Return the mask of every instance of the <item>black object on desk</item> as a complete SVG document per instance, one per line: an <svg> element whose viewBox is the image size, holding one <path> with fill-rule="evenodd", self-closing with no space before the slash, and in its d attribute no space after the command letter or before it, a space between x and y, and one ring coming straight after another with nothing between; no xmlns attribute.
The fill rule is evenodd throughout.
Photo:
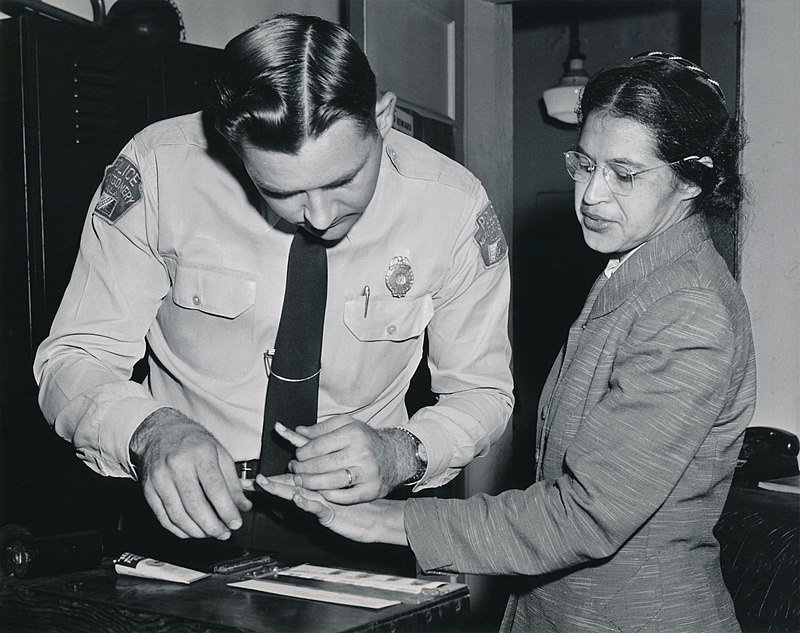
<svg viewBox="0 0 800 633"><path fill-rule="evenodd" d="M95 568L99 566L102 560L103 546L99 532L91 531L61 535L38 537L22 526L12 524L0 528L0 565L5 574L25 578L50 575Z"/></svg>
<svg viewBox="0 0 800 633"><path fill-rule="evenodd" d="M800 629L800 495L789 492L777 492L756 488L733 486L720 519L714 532L721 545L720 557L724 579L733 599L737 618L744 633L797 633Z"/></svg>
<svg viewBox="0 0 800 633"><path fill-rule="evenodd" d="M742 448L738 459L733 481L733 485L744 486L757 486L759 482L797 475L799 471L797 457L800 452L800 441L796 435L783 429L763 426L753 426L746 429Z"/></svg>
<svg viewBox="0 0 800 633"><path fill-rule="evenodd" d="M720 559L724 579L733 599L737 618L744 633L797 633L800 629L800 495L794 492L779 492L759 487L762 482L796 476L798 472L797 456L800 449L800 442L795 434L779 428L755 426L746 429L742 448L727 501L714 532L720 544Z"/></svg>
<svg viewBox="0 0 800 633"><path fill-rule="evenodd" d="M464 585L449 584L433 593L418 595L361 588L350 588L324 583L326 589L399 600L401 604L375 610L290 598L229 587L229 583L239 580L236 576L217 574L188 585L116 575L108 561L101 568L46 578L23 580L8 578L0 580L0 633L40 633L44 631L63 633L133 633L193 631L208 633L355 633L366 631L371 633L412 631L416 633L466 631L468 627L469 603L468 590ZM297 585L321 586L313 581L296 580Z"/></svg>

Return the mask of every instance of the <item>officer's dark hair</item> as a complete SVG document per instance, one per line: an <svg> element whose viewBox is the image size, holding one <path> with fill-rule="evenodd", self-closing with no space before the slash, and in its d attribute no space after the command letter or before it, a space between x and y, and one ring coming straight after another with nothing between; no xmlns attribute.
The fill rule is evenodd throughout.
<svg viewBox="0 0 800 633"><path fill-rule="evenodd" d="M728 219L737 213L744 197L745 187L739 168L739 156L746 139L742 124L730 115L718 83L696 65L678 56L657 52L646 52L635 56L625 63L598 73L585 86L577 108L580 125L592 113L603 113L636 121L652 132L656 143L655 152L666 164L689 156L710 157L714 167L708 167L695 160L682 162L669 167L680 181L701 187L701 192L693 203L693 212L720 219Z"/></svg>
<svg viewBox="0 0 800 633"><path fill-rule="evenodd" d="M216 129L235 150L246 143L271 151L296 153L307 139L316 138L338 120L349 119L355 122L365 134L377 133L375 110L377 94L375 76L365 55L351 35L343 28L318 17L293 14L283 14L261 22L232 39L225 48L216 82L216 97L213 109Z"/></svg>

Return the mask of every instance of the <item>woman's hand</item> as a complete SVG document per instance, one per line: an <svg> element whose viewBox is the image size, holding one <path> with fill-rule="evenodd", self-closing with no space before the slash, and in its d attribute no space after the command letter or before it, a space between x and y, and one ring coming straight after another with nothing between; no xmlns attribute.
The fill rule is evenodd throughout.
<svg viewBox="0 0 800 633"><path fill-rule="evenodd" d="M297 507L316 516L320 523L332 531L352 540L363 542L379 542L400 545L408 545L404 527L404 501L380 500L348 506L339 505L326 500L320 493L302 487L302 478L298 476L280 475L268 477L259 474L254 482L263 490L280 498L292 501Z"/></svg>

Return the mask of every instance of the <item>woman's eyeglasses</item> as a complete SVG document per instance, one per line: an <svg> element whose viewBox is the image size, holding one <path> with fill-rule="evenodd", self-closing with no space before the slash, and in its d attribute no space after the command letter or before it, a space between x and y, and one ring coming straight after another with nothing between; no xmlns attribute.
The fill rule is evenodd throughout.
<svg viewBox="0 0 800 633"><path fill-rule="evenodd" d="M698 160L699 156L689 156L679 160L636 171L632 171L626 166L620 163L608 162L601 166L601 170L610 190L617 195L626 196L630 194L634 186L635 176L648 172L692 160ZM564 153L566 169L573 181L584 183L589 182L598 164L583 153L575 151L569 151Z"/></svg>

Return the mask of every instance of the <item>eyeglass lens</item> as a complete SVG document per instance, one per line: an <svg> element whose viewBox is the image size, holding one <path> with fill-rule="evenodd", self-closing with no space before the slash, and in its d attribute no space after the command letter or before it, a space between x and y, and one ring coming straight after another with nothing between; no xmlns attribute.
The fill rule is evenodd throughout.
<svg viewBox="0 0 800 633"><path fill-rule="evenodd" d="M605 164L601 168L604 177L611 191L619 195L628 195L633 188L633 173L623 165L614 162ZM567 171L571 178L578 182L589 182L595 170L598 166L591 158L579 152L571 151L565 153L565 162Z"/></svg>

